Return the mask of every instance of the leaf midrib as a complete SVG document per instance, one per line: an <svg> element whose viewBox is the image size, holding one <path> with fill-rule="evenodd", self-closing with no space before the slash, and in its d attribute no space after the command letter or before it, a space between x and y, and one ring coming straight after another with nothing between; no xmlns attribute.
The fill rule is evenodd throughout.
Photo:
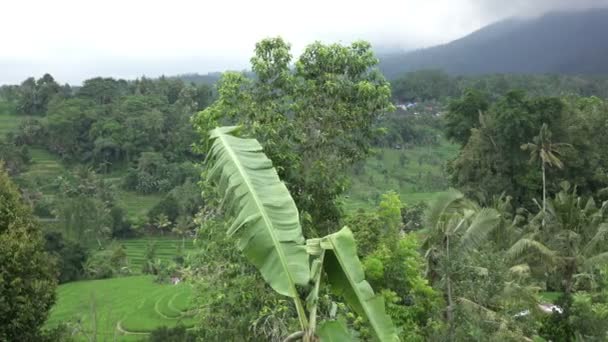
<svg viewBox="0 0 608 342"><path fill-rule="evenodd" d="M291 288L293 298L297 298L297 293L293 279L292 279L284 253L280 243L274 233L274 226L272 222L269 218L264 207L255 190L251 181L240 162L236 154L229 143L225 139L225 134L221 132L218 136L226 150L235 164L240 174L250 191L249 192L253 198L261 214L263 219L266 223L268 228L267 230L272 239L288 279L290 288Z"/></svg>

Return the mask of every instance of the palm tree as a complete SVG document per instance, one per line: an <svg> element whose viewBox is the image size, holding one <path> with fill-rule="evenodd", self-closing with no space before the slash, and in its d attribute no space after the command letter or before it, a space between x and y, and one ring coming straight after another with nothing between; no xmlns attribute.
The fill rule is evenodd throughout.
<svg viewBox="0 0 608 342"><path fill-rule="evenodd" d="M563 164L560 159L562 151L565 147L571 147L571 145L564 143L551 143L551 133L547 124L543 123L540 130L539 135L533 138L533 143L528 143L521 146L522 150L530 152L530 164L540 160L542 173L543 199L542 210L543 214L546 214L546 166L554 166L559 169L563 169ZM544 219L543 217L542 225L544 226Z"/></svg>
<svg viewBox="0 0 608 342"><path fill-rule="evenodd" d="M532 219L525 234L507 251L507 256L517 263L532 261L542 268L552 271L558 272L563 279L563 291L568 294L572 291L577 279L589 279L593 281L593 268L601 264L608 264L608 222L605 218L608 211L608 201L604 202L598 208L593 198L583 199L576 194L576 187L571 187L566 181L561 184L562 189L549 203L546 215L540 212ZM546 227L543 222L539 228L538 221L544 221L546 216Z"/></svg>
<svg viewBox="0 0 608 342"><path fill-rule="evenodd" d="M495 209L482 209L472 202L466 199L463 194L455 190L451 190L439 196L427 212L426 225L429 230L423 246L427 251L425 255L428 261L427 275L430 275L431 282L436 282L440 276L443 280L448 304L446 315L449 328L449 340L453 340L454 328L454 318L453 314L455 302L452 286L452 267L454 259L468 253L486 239L490 233L499 222L500 216ZM462 298L457 300L461 302Z"/></svg>
<svg viewBox="0 0 608 342"><path fill-rule="evenodd" d="M194 223L192 219L184 215L182 215L177 218L175 226L172 230L172 232L176 234L182 238L182 250L185 250L185 238L192 230L194 228L193 223Z"/></svg>

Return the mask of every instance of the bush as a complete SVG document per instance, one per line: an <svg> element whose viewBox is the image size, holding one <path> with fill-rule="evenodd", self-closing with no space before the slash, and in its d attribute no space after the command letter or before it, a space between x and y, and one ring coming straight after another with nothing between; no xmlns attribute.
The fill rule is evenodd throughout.
<svg viewBox="0 0 608 342"><path fill-rule="evenodd" d="M163 199L152 208L148 213L148 217L150 221L157 219L160 215L165 215L170 222L175 222L180 213L178 201L172 194L167 194Z"/></svg>
<svg viewBox="0 0 608 342"><path fill-rule="evenodd" d="M59 283L63 283L80 279L84 274L84 265L87 260L87 253L85 247L76 242L65 240L62 234L58 232L47 232L45 235L45 248L48 253L55 256L57 259L57 266L59 270Z"/></svg>
<svg viewBox="0 0 608 342"><path fill-rule="evenodd" d="M102 279L109 278L120 275L127 275L131 273L127 266L127 256L122 245L116 244L107 249L100 250L90 256L85 265L85 271L88 278L95 279Z"/></svg>
<svg viewBox="0 0 608 342"><path fill-rule="evenodd" d="M188 331L185 327L181 326L177 326L172 328L162 327L156 329L151 332L148 339L149 342L192 342L196 341L196 335L192 332Z"/></svg>

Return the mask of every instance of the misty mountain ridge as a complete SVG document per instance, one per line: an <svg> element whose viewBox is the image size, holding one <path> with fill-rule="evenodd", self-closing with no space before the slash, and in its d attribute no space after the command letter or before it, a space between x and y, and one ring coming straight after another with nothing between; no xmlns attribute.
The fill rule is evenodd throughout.
<svg viewBox="0 0 608 342"><path fill-rule="evenodd" d="M504 73L536 74L542 73L583 74L608 74L608 9L596 9L579 12L553 12L537 18L527 19L512 18L486 26L464 37L449 43L406 53L389 53L380 55L380 68L388 78L394 78L406 72L432 68L442 69L453 74L481 74Z"/></svg>

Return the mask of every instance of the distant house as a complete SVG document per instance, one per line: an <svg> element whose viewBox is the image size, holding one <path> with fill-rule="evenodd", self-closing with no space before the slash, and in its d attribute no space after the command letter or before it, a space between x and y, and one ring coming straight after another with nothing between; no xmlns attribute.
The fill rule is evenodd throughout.
<svg viewBox="0 0 608 342"><path fill-rule="evenodd" d="M417 106L417 103L415 102L410 102L408 103L395 104L397 108L406 111L412 108Z"/></svg>
<svg viewBox="0 0 608 342"><path fill-rule="evenodd" d="M538 309L539 307L540 311L546 314L555 314L553 313L561 314L563 313L563 309L557 305L546 303L542 304L538 304ZM514 315L515 318L528 316L531 312L528 310L524 310Z"/></svg>

